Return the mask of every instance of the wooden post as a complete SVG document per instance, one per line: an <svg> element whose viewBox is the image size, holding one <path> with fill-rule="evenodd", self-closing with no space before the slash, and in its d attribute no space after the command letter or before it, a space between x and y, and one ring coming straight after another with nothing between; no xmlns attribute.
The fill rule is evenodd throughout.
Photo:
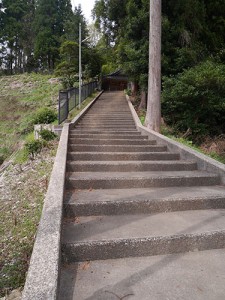
<svg viewBox="0 0 225 300"><path fill-rule="evenodd" d="M148 128L160 133L161 114L161 103L160 99L161 93L161 0L150 0L150 22L149 45L149 67L148 90L148 97L147 112L145 122L145 124Z"/></svg>

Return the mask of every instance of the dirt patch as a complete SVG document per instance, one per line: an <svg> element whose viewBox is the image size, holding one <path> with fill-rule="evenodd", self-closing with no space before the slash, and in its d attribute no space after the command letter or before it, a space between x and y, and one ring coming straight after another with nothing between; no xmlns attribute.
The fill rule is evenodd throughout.
<svg viewBox="0 0 225 300"><path fill-rule="evenodd" d="M208 137L202 144L200 148L205 152L207 153L211 153L212 152L225 157L225 134L224 134L217 137L212 138Z"/></svg>
<svg viewBox="0 0 225 300"><path fill-rule="evenodd" d="M18 89L24 86L22 82L18 81L13 81L15 82L11 82L9 85L9 88L12 89Z"/></svg>
<svg viewBox="0 0 225 300"><path fill-rule="evenodd" d="M60 79L58 78L51 78L47 81L51 84L59 84L60 83Z"/></svg>

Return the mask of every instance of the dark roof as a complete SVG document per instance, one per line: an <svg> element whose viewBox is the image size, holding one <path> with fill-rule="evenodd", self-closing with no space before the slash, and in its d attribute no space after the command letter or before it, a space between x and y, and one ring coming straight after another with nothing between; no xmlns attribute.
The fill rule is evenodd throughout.
<svg viewBox="0 0 225 300"><path fill-rule="evenodd" d="M128 80L128 76L126 74L125 75L121 69L116 71L115 71L107 75L103 76L103 78L112 79L124 80Z"/></svg>

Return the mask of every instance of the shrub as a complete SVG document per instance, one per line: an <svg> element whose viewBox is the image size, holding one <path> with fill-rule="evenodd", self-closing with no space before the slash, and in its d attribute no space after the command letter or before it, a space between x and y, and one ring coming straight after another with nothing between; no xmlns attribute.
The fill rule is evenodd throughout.
<svg viewBox="0 0 225 300"><path fill-rule="evenodd" d="M40 153L42 149L43 146L43 142L39 140L31 140L25 143L25 148L29 155L31 155L32 158L34 158L36 154Z"/></svg>
<svg viewBox="0 0 225 300"><path fill-rule="evenodd" d="M219 64L211 61L207 61L195 67L188 69L174 77L163 77L162 108L163 116L167 124L172 125L178 132L185 132L189 130L190 135L195 141L200 141L201 138L207 135L217 135L223 133L225 130L225 65Z"/></svg>
<svg viewBox="0 0 225 300"><path fill-rule="evenodd" d="M33 124L49 124L53 122L57 119L57 113L51 109L44 107L46 108L41 108L36 114L33 120Z"/></svg>
<svg viewBox="0 0 225 300"><path fill-rule="evenodd" d="M3 164L4 160L10 155L10 149L6 147L2 147L1 149L0 147L0 165Z"/></svg>
<svg viewBox="0 0 225 300"><path fill-rule="evenodd" d="M43 140L48 141L52 140L56 138L56 134L53 132L46 129L44 129L40 131L40 135Z"/></svg>

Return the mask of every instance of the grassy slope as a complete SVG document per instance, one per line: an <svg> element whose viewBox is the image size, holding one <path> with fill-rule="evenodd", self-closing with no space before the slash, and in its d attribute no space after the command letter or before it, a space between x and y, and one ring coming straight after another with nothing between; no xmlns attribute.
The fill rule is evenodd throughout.
<svg viewBox="0 0 225 300"><path fill-rule="evenodd" d="M209 156L210 157L220 162L225 164L225 157L224 153L225 152L221 153L218 151L214 151L206 150L206 148L202 146L198 146L194 144L193 143L193 142L187 139L174 136L171 128L167 126L162 126L161 131L162 134L170 138L187 146L199 152ZM144 124L145 118L145 112L142 112L139 116L141 123ZM213 143L213 141L210 142Z"/></svg>
<svg viewBox="0 0 225 300"><path fill-rule="evenodd" d="M11 76L6 76L0 77L0 160L8 157L16 150L20 147L21 142L28 130L29 125L35 112L41 107L45 106L55 108L57 107L57 103L58 91L60 87L59 83L55 80L51 80L51 76L32 73L33 74L27 74Z"/></svg>

